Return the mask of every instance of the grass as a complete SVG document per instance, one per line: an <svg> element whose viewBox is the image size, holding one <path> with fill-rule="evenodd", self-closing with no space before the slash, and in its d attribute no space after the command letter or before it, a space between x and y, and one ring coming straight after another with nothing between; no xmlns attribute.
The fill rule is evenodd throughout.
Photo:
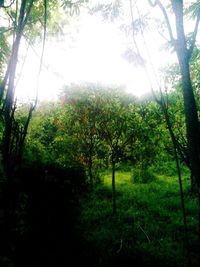
<svg viewBox="0 0 200 267"><path fill-rule="evenodd" d="M102 174L102 181L88 197L82 200L82 214L80 220L81 229L83 233L83 237L85 244L85 248L90 249L94 258L90 257L90 260L95 262L91 266L131 266L135 264L134 266L174 266L178 267L184 266L184 245L183 241L184 237L184 232L178 182L176 176L157 175L153 182L142 184L132 183L132 171L116 171L116 178L117 202L117 215L113 216L112 209L111 172L107 171ZM183 178L185 197L190 244L192 249L191 253L193 266L197 267L197 253L194 251L197 246L197 204L196 199L189 194L189 182L185 175Z"/></svg>

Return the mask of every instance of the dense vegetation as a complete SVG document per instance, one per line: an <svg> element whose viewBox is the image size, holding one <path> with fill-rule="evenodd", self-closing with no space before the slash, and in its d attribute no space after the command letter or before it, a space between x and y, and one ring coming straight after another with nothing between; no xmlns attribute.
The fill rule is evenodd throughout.
<svg viewBox="0 0 200 267"><path fill-rule="evenodd" d="M56 101L39 101L37 97L32 103L19 103L15 97L15 86L20 48L22 40L32 44L43 41L39 75L43 61L46 36L59 31L60 25L70 19L69 15L79 14L83 4L87 5L87 1L44 1L20 1L0 1L0 14L8 21L0 29L1 36L0 47L0 169L0 266L9 266L100 266L162 266L166 267L199 266L200 230L200 189L199 100L199 49L196 40L200 18L199 1L184 9L183 1L171 1L171 10L176 18L177 36L174 37L168 14L168 9L159 0L147 2L153 7L159 7L164 17L170 38L170 44L178 56L178 63L163 70L165 91L159 83L159 90L139 98L127 93L123 87L89 83L81 84L64 85ZM147 24L146 17L133 21L133 2L129 0L132 17L133 41L136 50L129 61L137 60L148 71L136 39L136 35L145 33L139 29ZM101 4L90 10L91 13L101 12L104 17L113 20L122 13L123 8L119 1L115 1L111 4ZM185 15L194 17L196 22L193 32L186 36L183 21Z"/></svg>

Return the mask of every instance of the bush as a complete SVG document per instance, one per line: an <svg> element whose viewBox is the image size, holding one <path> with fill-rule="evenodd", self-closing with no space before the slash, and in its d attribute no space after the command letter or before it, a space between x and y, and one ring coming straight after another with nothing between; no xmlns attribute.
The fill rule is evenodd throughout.
<svg viewBox="0 0 200 267"><path fill-rule="evenodd" d="M156 177L153 173L153 172L148 169L133 169L132 176L131 181L132 179L132 183L145 183L143 184L149 183L155 181Z"/></svg>
<svg viewBox="0 0 200 267"><path fill-rule="evenodd" d="M127 172L131 171L132 167L132 165L131 164L123 163L119 162L121 163L116 164L116 171Z"/></svg>
<svg viewBox="0 0 200 267"><path fill-rule="evenodd" d="M161 162L157 162L154 166L154 171L159 174L162 175L173 176L177 174L176 164L175 161L159 161Z"/></svg>

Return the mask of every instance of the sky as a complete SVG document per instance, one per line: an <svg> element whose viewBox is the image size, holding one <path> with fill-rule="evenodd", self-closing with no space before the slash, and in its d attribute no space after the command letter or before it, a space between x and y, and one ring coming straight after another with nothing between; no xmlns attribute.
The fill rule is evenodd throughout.
<svg viewBox="0 0 200 267"><path fill-rule="evenodd" d="M150 91L150 87L149 82L142 67L136 67L128 62L123 56L127 48L134 45L130 37L126 38L125 34L118 27L125 22L119 21L113 23L103 20L99 14L93 15L87 15L83 12L77 21L74 17L72 24L66 27L64 36L46 42L43 64L42 70L40 74L39 85L39 99L49 99L56 98L64 84L90 82L117 85L123 85L127 91L135 95L140 96ZM29 47L25 63L21 60L21 65L23 70L16 88L16 94L18 98L34 99L36 92L41 50L41 44L33 48ZM146 41L156 69L157 69L169 60L169 53L159 50L158 45L158 32L151 32L146 34ZM26 51L26 44L23 44L21 49L23 53ZM130 14L126 14L126 19L130 19ZM137 40L139 44L143 42L141 38ZM70 26L70 36L68 32ZM152 71L151 65L149 68Z"/></svg>

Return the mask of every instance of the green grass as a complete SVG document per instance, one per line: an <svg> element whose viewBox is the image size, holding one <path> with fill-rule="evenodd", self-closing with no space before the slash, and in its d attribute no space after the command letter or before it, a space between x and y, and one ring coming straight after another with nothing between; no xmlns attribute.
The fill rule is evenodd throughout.
<svg viewBox="0 0 200 267"><path fill-rule="evenodd" d="M98 185L88 197L82 200L82 213L80 221L85 241L95 251L96 259L95 266L128 266L128 263L120 265L120 259L125 258L136 262L138 257L142 258L141 261L147 266L184 266L183 247L184 232L179 192L179 187L177 177L161 175L157 175L155 180L151 183L143 184L132 183L132 172L118 171L116 173L117 209L117 215L113 216L112 209L111 172L106 171L102 175L102 184ZM196 248L197 236L197 203L195 198L189 195L189 182L186 178L187 174L183 178L187 216L190 243L191 247ZM196 254L193 248L192 253L192 266L197 266L196 259Z"/></svg>

